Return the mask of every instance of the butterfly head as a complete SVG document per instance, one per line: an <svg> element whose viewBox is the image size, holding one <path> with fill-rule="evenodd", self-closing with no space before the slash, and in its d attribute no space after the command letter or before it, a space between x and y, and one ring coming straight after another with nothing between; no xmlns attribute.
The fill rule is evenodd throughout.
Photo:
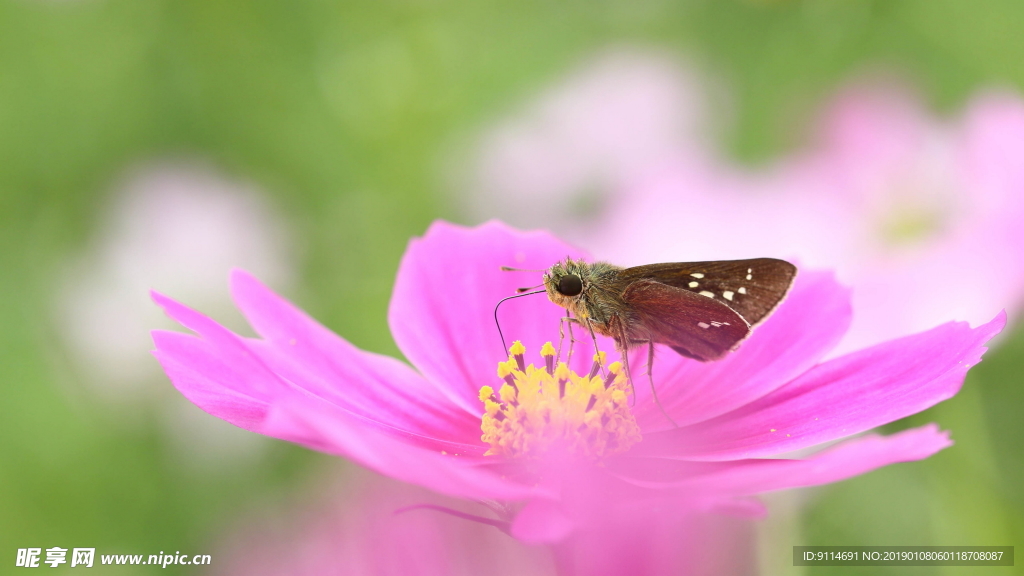
<svg viewBox="0 0 1024 576"><path fill-rule="evenodd" d="M590 265L580 260L567 259L564 261L557 263L547 270L544 276L544 284L547 295L552 302L566 308L572 309L586 289L589 281Z"/></svg>

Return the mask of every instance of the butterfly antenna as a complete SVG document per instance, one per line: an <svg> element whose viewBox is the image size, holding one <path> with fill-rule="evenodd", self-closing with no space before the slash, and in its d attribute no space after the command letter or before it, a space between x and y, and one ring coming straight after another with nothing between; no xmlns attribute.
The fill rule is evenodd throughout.
<svg viewBox="0 0 1024 576"><path fill-rule="evenodd" d="M518 294L501 299L496 305L494 311L494 318L502 343L503 350L508 354L509 350L505 343L498 318L498 309L502 303L508 300L525 296L543 293L546 291L544 290L537 290L537 291Z"/></svg>
<svg viewBox="0 0 1024 576"><path fill-rule="evenodd" d="M501 266L501 271L524 272L546 272L546 269L522 269L505 266Z"/></svg>
<svg viewBox="0 0 1024 576"><path fill-rule="evenodd" d="M544 284L540 284L532 287L525 287L517 288L516 292L520 294L527 292L531 290L534 290L542 286L544 286Z"/></svg>

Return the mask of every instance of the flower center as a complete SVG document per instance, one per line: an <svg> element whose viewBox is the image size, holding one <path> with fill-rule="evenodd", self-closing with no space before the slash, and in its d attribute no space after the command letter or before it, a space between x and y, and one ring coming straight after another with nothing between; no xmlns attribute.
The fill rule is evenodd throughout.
<svg viewBox="0 0 1024 576"><path fill-rule="evenodd" d="M898 207L887 214L881 224L881 232L884 241L893 246L904 246L914 244L928 239L942 232L945 224L944 215L937 210L924 207L913 209L909 207Z"/></svg>
<svg viewBox="0 0 1024 576"><path fill-rule="evenodd" d="M505 381L496 394L492 386L482 386L479 397L486 407L482 420L483 440L491 446L486 454L510 457L536 455L557 444L564 446L571 452L597 459L613 454L624 452L641 439L641 433L629 408L627 378L620 361L607 365L607 375L601 375L606 355L603 351L595 355L592 369L586 377L576 374L562 361L555 367L555 349L549 341L540 350L545 364L542 368L524 364L525 347L517 340L512 346L509 361L498 363L498 376Z"/></svg>

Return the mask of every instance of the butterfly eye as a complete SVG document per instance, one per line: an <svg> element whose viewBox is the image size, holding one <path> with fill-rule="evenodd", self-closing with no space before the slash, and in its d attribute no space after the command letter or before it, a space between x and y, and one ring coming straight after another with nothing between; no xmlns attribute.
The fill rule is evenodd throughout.
<svg viewBox="0 0 1024 576"><path fill-rule="evenodd" d="M582 282L579 276L571 273L560 278L557 289L560 294L567 296L574 296L579 295L582 291Z"/></svg>

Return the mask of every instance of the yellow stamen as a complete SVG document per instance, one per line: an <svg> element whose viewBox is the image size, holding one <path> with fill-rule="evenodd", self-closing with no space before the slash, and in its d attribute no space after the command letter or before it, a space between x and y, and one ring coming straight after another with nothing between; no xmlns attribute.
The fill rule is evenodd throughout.
<svg viewBox="0 0 1024 576"><path fill-rule="evenodd" d="M480 401L484 402L492 398L494 393L492 386L483 386L480 390L479 397Z"/></svg>
<svg viewBox="0 0 1024 576"><path fill-rule="evenodd" d="M606 357L606 353L599 351L593 357L593 365L589 374L588 377L592 378L597 375L601 368L604 364Z"/></svg>
<svg viewBox="0 0 1024 576"><path fill-rule="evenodd" d="M546 365L544 370L524 365L525 347L518 341L512 345L510 361L499 363L497 376L505 382L496 393L490 385L482 387L479 395L485 410L482 419L482 439L491 446L486 454L510 457L537 455L557 443L572 452L596 459L625 451L641 439L641 433L629 408L629 384L620 361L607 366L608 375L604 377L597 375L606 358L604 352L595 354L595 369L587 376L579 376L564 363L553 366L554 348L549 341L540 351Z"/></svg>
<svg viewBox="0 0 1024 576"><path fill-rule="evenodd" d="M545 368L549 374L553 374L556 351L551 342L546 342L541 350L541 355L545 362Z"/></svg>

